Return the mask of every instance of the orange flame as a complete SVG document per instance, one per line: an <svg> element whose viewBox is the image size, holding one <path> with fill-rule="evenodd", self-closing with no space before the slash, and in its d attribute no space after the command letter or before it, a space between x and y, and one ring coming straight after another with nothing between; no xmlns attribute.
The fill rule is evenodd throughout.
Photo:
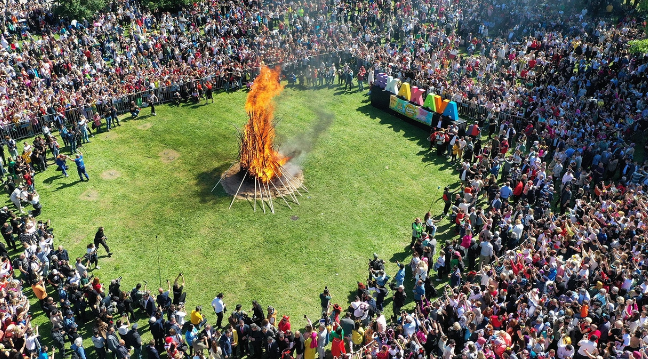
<svg viewBox="0 0 648 359"><path fill-rule="evenodd" d="M263 183L267 183L277 177L281 176L281 166L286 163L288 159L280 154L274 147L275 130L273 122L275 108L273 98L282 92L283 88L279 81L279 69L272 70L265 66L262 66L260 74L255 80L247 97L245 108L250 121L244 127L241 140L240 159L241 166L246 169L249 174Z"/></svg>

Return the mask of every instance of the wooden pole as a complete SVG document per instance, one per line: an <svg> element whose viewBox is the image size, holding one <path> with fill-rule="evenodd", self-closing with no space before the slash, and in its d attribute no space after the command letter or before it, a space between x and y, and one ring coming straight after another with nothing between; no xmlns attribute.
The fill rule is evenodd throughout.
<svg viewBox="0 0 648 359"><path fill-rule="evenodd" d="M273 182L272 181L270 182L277 192L277 193L284 201L288 207L292 210L292 208L289 204L287 200L285 198L283 194L281 194Z"/></svg>
<svg viewBox="0 0 648 359"><path fill-rule="evenodd" d="M247 175L247 172L246 172L235 194L229 207L230 210L235 200L237 195L240 190Z"/></svg>

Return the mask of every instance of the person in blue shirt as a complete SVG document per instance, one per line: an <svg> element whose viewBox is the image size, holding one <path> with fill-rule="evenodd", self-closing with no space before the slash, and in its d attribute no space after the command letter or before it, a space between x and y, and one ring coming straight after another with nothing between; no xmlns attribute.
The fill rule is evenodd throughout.
<svg viewBox="0 0 648 359"><path fill-rule="evenodd" d="M232 334L231 329L227 329L221 336L219 340L219 344L222 350L223 356L225 359L229 359L231 357L232 353Z"/></svg>
<svg viewBox="0 0 648 359"><path fill-rule="evenodd" d="M185 333L185 338L186 342L190 349L190 354L194 353L193 352L193 344L197 337L198 332L194 325L193 324L189 324L186 332Z"/></svg>
<svg viewBox="0 0 648 359"><path fill-rule="evenodd" d="M402 286L404 282L406 273L405 270L405 265L397 262L397 264L399 267L399 269L394 277L396 287Z"/></svg>
<svg viewBox="0 0 648 359"><path fill-rule="evenodd" d="M83 347L82 337L78 337L71 346L71 350L77 353L80 359L86 359L85 351Z"/></svg>
<svg viewBox="0 0 648 359"><path fill-rule="evenodd" d="M62 172L65 177L68 177L67 168L65 162L67 158L68 157L62 154L60 154L56 157L55 162L58 167Z"/></svg>
<svg viewBox="0 0 648 359"><path fill-rule="evenodd" d="M507 200L513 193L513 191L511 187L509 182L505 182L507 183L500 189L500 198L503 200Z"/></svg>
<svg viewBox="0 0 648 359"><path fill-rule="evenodd" d="M83 177L84 175L89 182L89 177L86 171L85 165L83 159L83 154L80 152L78 152L75 157L74 161L76 164L78 173L81 181L83 181Z"/></svg>
<svg viewBox="0 0 648 359"><path fill-rule="evenodd" d="M416 286L413 290L414 294L414 301L419 305L425 296L425 288L422 280L418 280Z"/></svg>
<svg viewBox="0 0 648 359"><path fill-rule="evenodd" d="M38 359L49 359L48 351L48 347L46 346L42 346L40 349L39 356L38 354Z"/></svg>

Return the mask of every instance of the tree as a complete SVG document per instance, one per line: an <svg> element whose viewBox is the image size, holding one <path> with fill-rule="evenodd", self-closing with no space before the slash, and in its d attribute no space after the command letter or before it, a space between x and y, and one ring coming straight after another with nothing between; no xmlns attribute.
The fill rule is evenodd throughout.
<svg viewBox="0 0 648 359"><path fill-rule="evenodd" d="M152 10L175 11L177 11L188 5L190 5L195 1L189 0L142 0L141 2L143 6Z"/></svg>
<svg viewBox="0 0 648 359"><path fill-rule="evenodd" d="M60 16L72 20L77 20L90 19L96 15L100 11L106 8L107 4L107 0L57 0L53 11Z"/></svg>

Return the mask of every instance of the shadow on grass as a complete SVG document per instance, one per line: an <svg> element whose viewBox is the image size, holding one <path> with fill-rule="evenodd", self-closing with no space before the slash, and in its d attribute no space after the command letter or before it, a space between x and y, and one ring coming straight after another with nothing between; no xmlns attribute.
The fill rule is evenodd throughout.
<svg viewBox="0 0 648 359"><path fill-rule="evenodd" d="M426 125L418 126L396 117L382 110L372 106L368 100L362 102L366 105L357 108L357 111L366 115L373 119L378 119L381 124L388 125L394 132L403 133L405 138L411 141L415 141L422 148L429 148L429 143L426 139L429 133L429 129L422 127Z"/></svg>
<svg viewBox="0 0 648 359"><path fill-rule="evenodd" d="M49 184L53 183L55 179L60 178L65 178L62 174L62 172L58 172L58 170L54 175L47 178L48 179L43 180L43 183Z"/></svg>
<svg viewBox="0 0 648 359"><path fill-rule="evenodd" d="M227 194L220 184L217 185L223 173L227 171L235 160L224 161L222 165L207 171L197 173L195 177L197 185L197 189L199 196L200 203L222 202L226 198L231 198L231 195Z"/></svg>
<svg viewBox="0 0 648 359"><path fill-rule="evenodd" d="M85 182L81 180L75 180L77 181L62 184L57 187L57 190L60 190L66 188L71 187L75 185L80 182Z"/></svg>

